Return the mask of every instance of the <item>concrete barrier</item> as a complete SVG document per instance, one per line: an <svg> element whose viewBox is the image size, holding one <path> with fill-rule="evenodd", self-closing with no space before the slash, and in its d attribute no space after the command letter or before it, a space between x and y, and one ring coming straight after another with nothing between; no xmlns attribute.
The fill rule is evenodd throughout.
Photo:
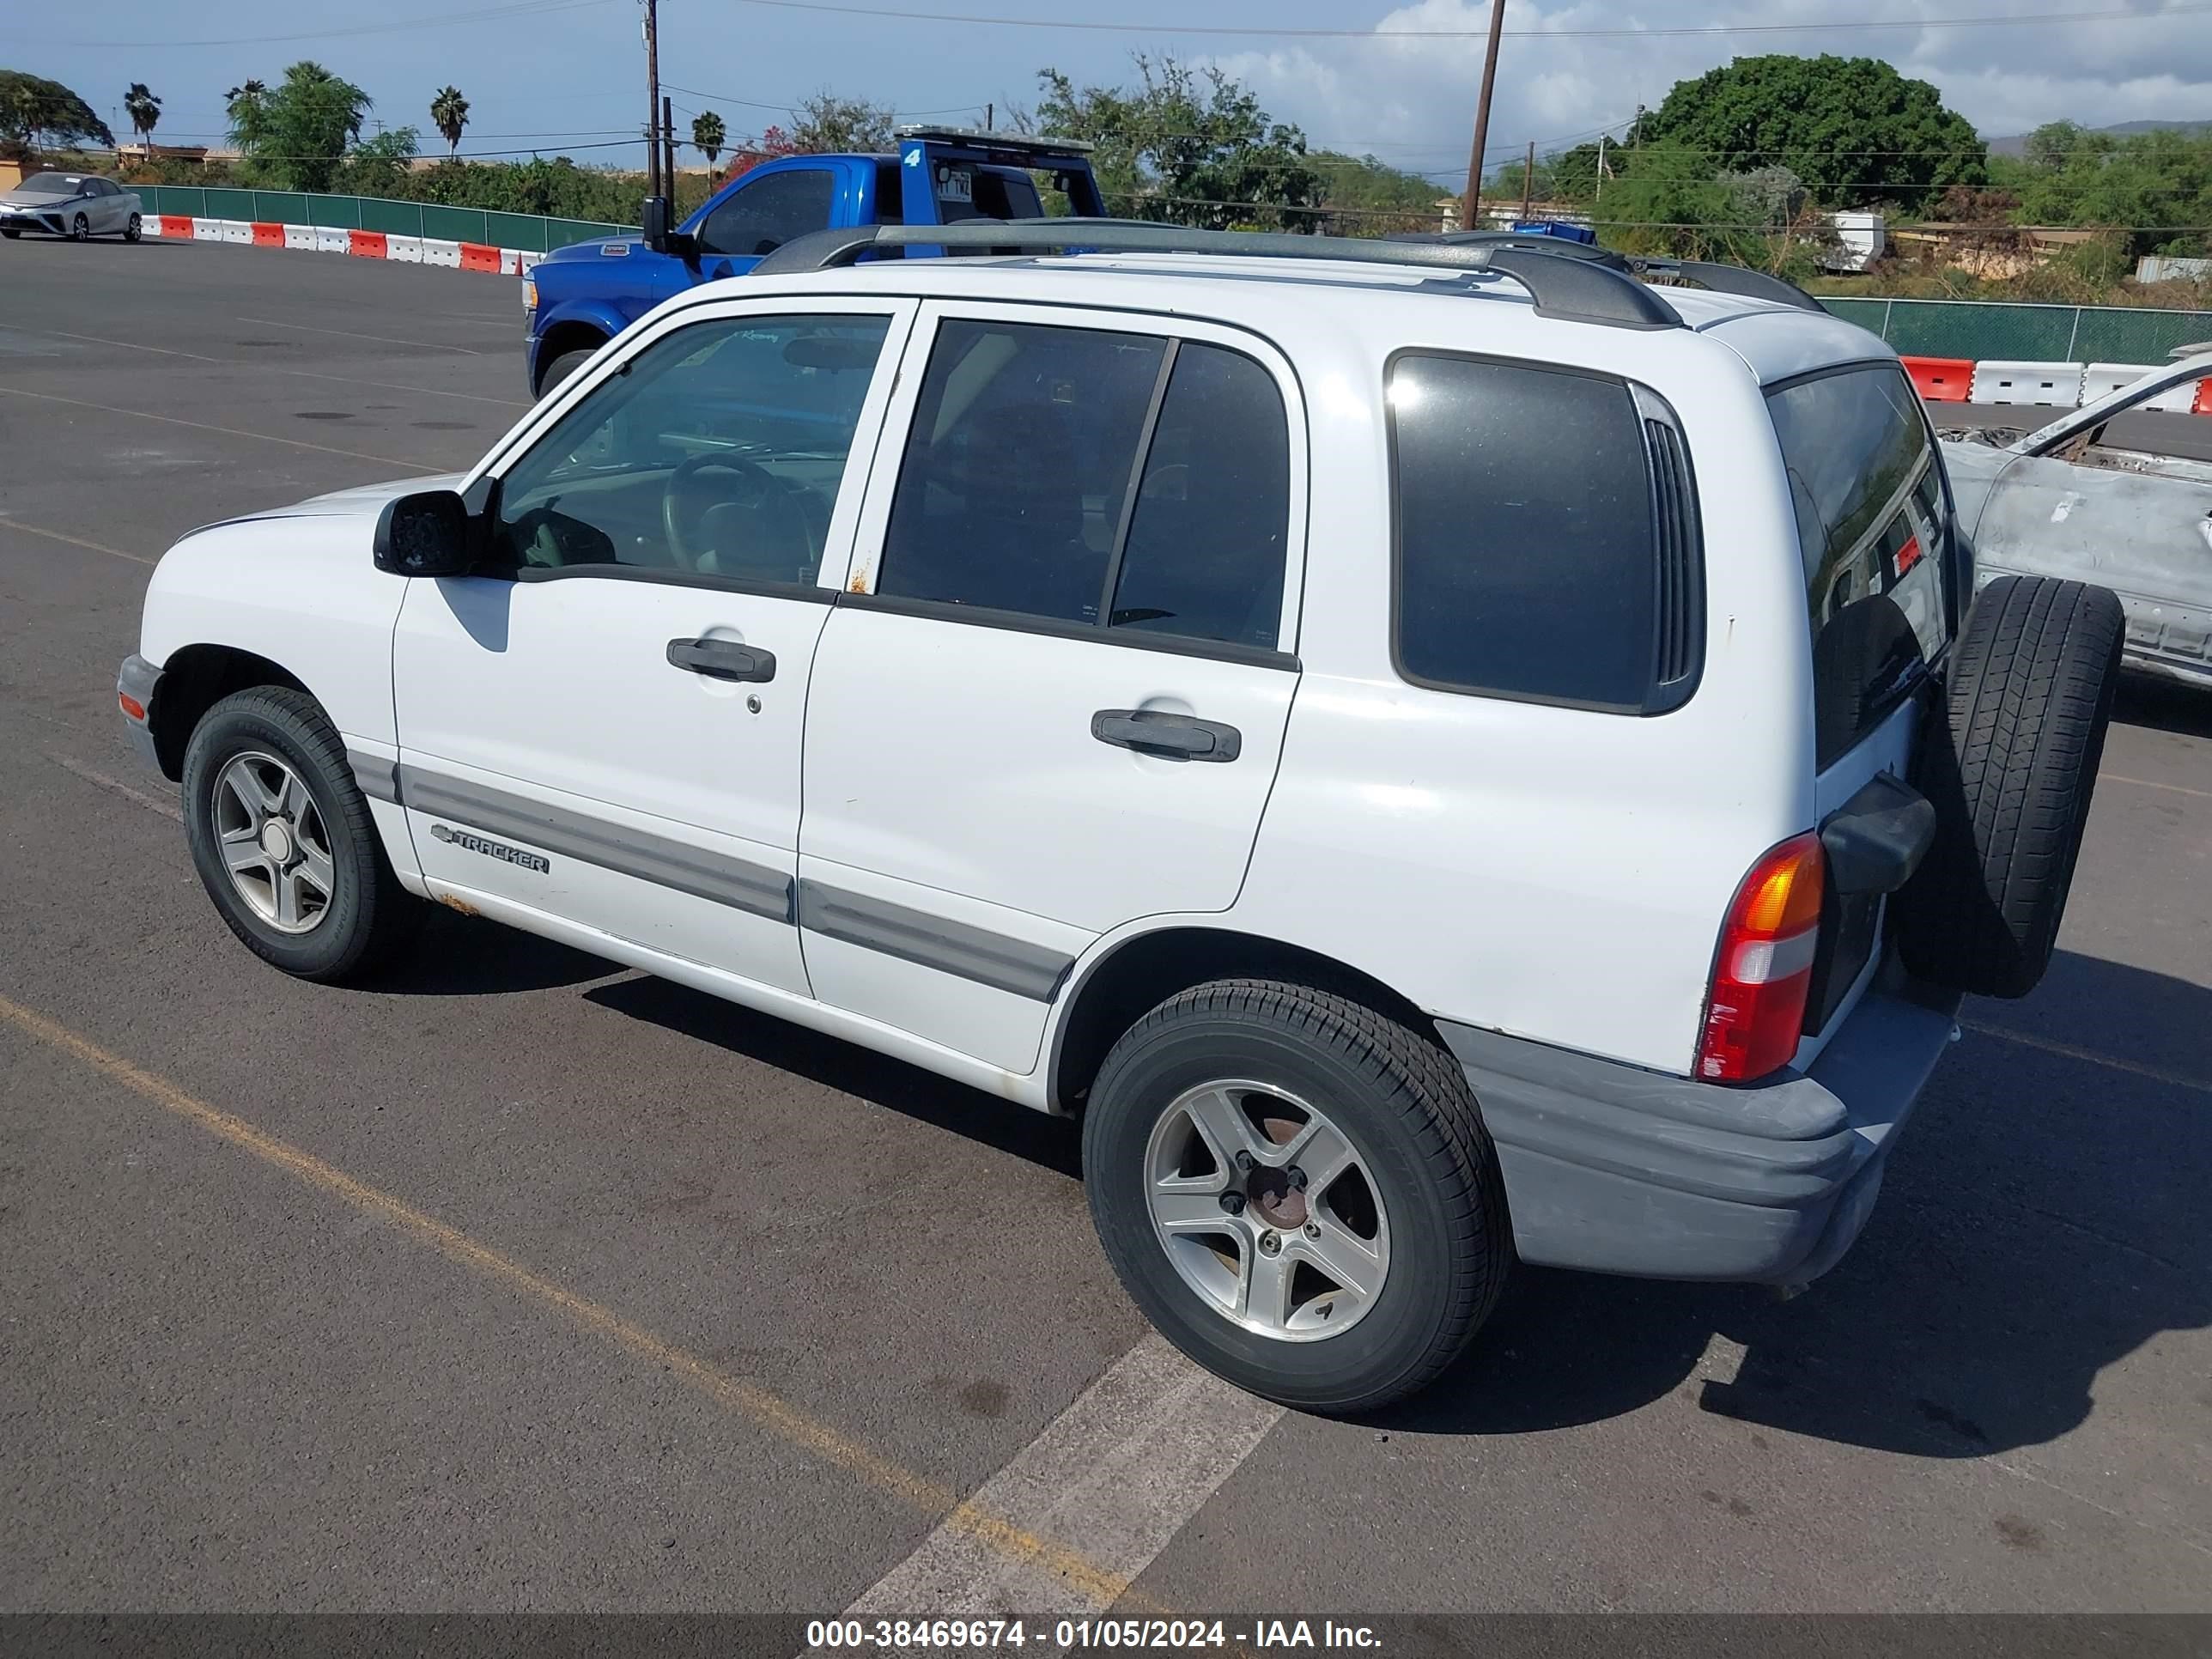
<svg viewBox="0 0 2212 1659"><path fill-rule="evenodd" d="M2079 363L1999 360L1984 360L1976 363L1972 380L1971 402L1993 405L2027 405L2064 408L2078 406L2082 400L2085 366Z"/></svg>
<svg viewBox="0 0 2212 1659"><path fill-rule="evenodd" d="M1970 398L1976 367L1972 360L1906 356L1901 360L1922 398L1930 402L1965 402Z"/></svg>

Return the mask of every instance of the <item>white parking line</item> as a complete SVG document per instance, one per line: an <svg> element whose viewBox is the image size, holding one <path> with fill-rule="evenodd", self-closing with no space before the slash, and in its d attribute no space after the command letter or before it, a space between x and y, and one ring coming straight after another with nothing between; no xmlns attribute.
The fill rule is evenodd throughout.
<svg viewBox="0 0 2212 1659"><path fill-rule="evenodd" d="M1125 1584L1136 1579L1284 1414L1283 1408L1253 1397L1192 1364L1156 1334L1147 1334L968 1500L968 1504L1073 1551ZM846 1616L867 1619L1012 1614L1080 1617L1105 1611L1093 1589L1071 1582L1042 1561L1015 1560L987 1547L955 1511L908 1556L850 1606Z"/></svg>
<svg viewBox="0 0 2212 1659"><path fill-rule="evenodd" d="M461 355L479 356L486 354L477 349L453 343L399 338L300 324L280 319L240 317L234 320L260 326L271 326L367 341L452 351Z"/></svg>
<svg viewBox="0 0 2212 1659"><path fill-rule="evenodd" d="M48 751L47 757L63 769L86 781L161 814L178 823L183 823L182 811L174 802L163 800L138 790L90 767L63 755Z"/></svg>

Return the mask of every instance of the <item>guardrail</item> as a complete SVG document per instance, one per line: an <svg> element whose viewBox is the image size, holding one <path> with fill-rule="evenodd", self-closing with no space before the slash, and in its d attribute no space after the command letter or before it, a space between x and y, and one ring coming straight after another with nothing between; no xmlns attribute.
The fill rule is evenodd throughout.
<svg viewBox="0 0 2212 1659"><path fill-rule="evenodd" d="M379 233L406 238L475 244L542 253L568 244L636 232L637 227L369 197L205 186L133 185L145 215Z"/></svg>

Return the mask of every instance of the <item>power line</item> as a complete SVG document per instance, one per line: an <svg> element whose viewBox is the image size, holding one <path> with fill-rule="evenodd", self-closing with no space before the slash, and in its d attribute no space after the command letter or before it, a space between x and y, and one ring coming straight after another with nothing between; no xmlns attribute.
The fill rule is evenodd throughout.
<svg viewBox="0 0 2212 1659"><path fill-rule="evenodd" d="M746 99L730 94L684 88L664 82L670 90L725 104L787 114L796 113L796 106L790 103L775 103ZM981 108L982 100L957 106L926 110L899 109L892 112L893 119L903 117L969 112Z"/></svg>
<svg viewBox="0 0 2212 1659"><path fill-rule="evenodd" d="M734 0L735 3L763 8L937 24L1152 35L1194 34L1263 39L1449 40L1483 38L1488 29L1372 29L1247 27L1163 22L1136 23L1088 20L1024 18L973 14L911 11L813 0ZM2112 22L2185 15L2212 11L2212 3L2185 3L2157 12L2102 9L2010 15L1804 23L1504 30L1507 36L1534 40L1733 36L1849 33L1876 30L2026 27L2081 22Z"/></svg>
<svg viewBox="0 0 2212 1659"><path fill-rule="evenodd" d="M30 40L23 44L76 49L103 48L118 50L257 46L412 32L424 28L539 15L618 3L618 0L512 0L508 3L476 10L277 34L222 38L153 40L120 40L112 36L94 40Z"/></svg>

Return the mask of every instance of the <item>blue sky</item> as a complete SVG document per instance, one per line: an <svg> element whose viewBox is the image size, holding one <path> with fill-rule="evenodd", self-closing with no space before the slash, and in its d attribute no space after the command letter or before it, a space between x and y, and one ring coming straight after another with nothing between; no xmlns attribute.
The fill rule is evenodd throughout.
<svg viewBox="0 0 2212 1659"><path fill-rule="evenodd" d="M1463 167L1488 0L1423 0L1401 7L1348 0L1094 0L1088 6L1036 0L853 0L881 9L1027 19L1043 27L872 17L737 0L662 0L662 73L682 110L717 109L733 135L758 131L796 98L823 88L890 104L915 118L977 119L986 103L1029 102L1047 64L1087 82L1129 80L1133 50L1216 61L1253 84L1273 115L1301 123L1313 144L1378 155L1451 185ZM1492 132L1493 158L1591 136L1662 98L1671 83L1739 54L1778 50L1876 54L1937 85L1987 136L2023 131L2046 120L2212 119L2212 5L2198 0L1685 0L1637 6L1601 0L1512 0ZM143 79L166 101L159 137L174 143L221 139L224 89L249 76L275 81L289 62L309 56L366 88L385 124L428 129L429 95L450 80L472 101L464 152L572 153L579 160L629 160L645 96L639 0L507 0L502 15L471 18L501 0L390 0L380 9L332 0L103 0L95 7L26 7L5 47L7 64L64 81L113 121L126 83ZM2085 12L2125 14L2125 18L1972 28L1953 19ZM1194 32L1196 22L1249 31L1352 31L1336 36ZM1111 32L1065 27L1080 18L1135 27ZM1831 27L1839 21L1905 22L1881 29ZM1717 26L1747 26L1762 33L1688 33Z"/></svg>

